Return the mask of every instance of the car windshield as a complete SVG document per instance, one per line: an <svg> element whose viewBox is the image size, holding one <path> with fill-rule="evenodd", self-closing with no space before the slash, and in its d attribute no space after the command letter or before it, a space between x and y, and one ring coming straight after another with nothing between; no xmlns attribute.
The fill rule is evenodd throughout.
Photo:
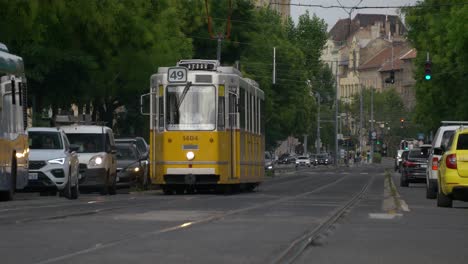
<svg viewBox="0 0 468 264"><path fill-rule="evenodd" d="M414 159L428 158L430 153L430 148L420 148L422 149L416 148L418 149L414 149L410 151L409 150L408 158L411 159L416 158Z"/></svg>
<svg viewBox="0 0 468 264"><path fill-rule="evenodd" d="M187 91L186 86L168 86L166 94L166 126L167 130L214 130L216 125L216 115L215 110L216 101L215 86L190 86ZM185 97L183 95L186 90Z"/></svg>
<svg viewBox="0 0 468 264"><path fill-rule="evenodd" d="M76 145L79 147L77 151L79 153L91 153L104 152L104 143L105 138L104 138L103 134L80 134L69 133L67 136L69 140L70 144Z"/></svg>
<svg viewBox="0 0 468 264"><path fill-rule="evenodd" d="M298 158L298 159L303 160L308 160L309 158L305 156L301 156L299 157Z"/></svg>
<svg viewBox="0 0 468 264"><path fill-rule="evenodd" d="M116 139L116 142L123 143L135 144L138 149L141 153L147 152L147 147L145 143L144 144L143 139L137 139L129 138L127 139Z"/></svg>
<svg viewBox="0 0 468 264"><path fill-rule="evenodd" d="M32 149L63 149L62 141L61 141L59 132L43 132L36 131L32 132L28 132L29 144L29 148Z"/></svg>
<svg viewBox="0 0 468 264"><path fill-rule="evenodd" d="M137 160L137 153L135 148L133 148L129 145L116 145L117 152L116 155L117 160Z"/></svg>

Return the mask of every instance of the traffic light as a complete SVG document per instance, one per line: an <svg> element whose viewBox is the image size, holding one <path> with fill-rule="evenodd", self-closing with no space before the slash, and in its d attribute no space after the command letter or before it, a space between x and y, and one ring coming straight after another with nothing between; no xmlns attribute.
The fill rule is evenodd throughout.
<svg viewBox="0 0 468 264"><path fill-rule="evenodd" d="M431 63L430 61L426 61L425 64L425 80L429 81L430 80L432 79L431 67Z"/></svg>
<svg viewBox="0 0 468 264"><path fill-rule="evenodd" d="M392 69L390 72L390 77L385 79L385 83L389 83L394 84L395 80L395 73Z"/></svg>

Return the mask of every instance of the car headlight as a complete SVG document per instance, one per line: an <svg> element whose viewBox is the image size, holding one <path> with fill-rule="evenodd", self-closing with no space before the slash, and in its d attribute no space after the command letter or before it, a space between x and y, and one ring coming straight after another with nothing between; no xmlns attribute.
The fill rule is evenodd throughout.
<svg viewBox="0 0 468 264"><path fill-rule="evenodd" d="M274 166L270 165L266 168L270 170L274 168L272 167Z"/></svg>
<svg viewBox="0 0 468 264"><path fill-rule="evenodd" d="M102 163L103 165L103 157L99 155L92 157L89 162L89 167L100 166Z"/></svg>
<svg viewBox="0 0 468 264"><path fill-rule="evenodd" d="M56 158L58 159L53 159L46 161L50 164L58 164L63 165L65 161L65 158Z"/></svg>
<svg viewBox="0 0 468 264"><path fill-rule="evenodd" d="M125 171L132 172L138 172L140 171L140 167L138 166L129 166L131 167L127 167L125 170Z"/></svg>

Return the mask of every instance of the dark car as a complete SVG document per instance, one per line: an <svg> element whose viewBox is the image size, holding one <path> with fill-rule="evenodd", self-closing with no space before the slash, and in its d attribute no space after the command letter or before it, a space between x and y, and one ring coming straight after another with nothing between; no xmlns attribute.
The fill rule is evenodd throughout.
<svg viewBox="0 0 468 264"><path fill-rule="evenodd" d="M264 168L265 166L265 171L269 171L273 173L274 175L275 169L275 162L274 157L270 152L266 151L265 150L265 155L264 157L265 161Z"/></svg>
<svg viewBox="0 0 468 264"><path fill-rule="evenodd" d="M151 182L149 172L149 147L144 138L140 137L137 137L133 138L119 138L115 139L116 144L117 143L127 143L135 145L138 150L139 154L139 159L140 159L144 169L143 175L145 175L146 176L141 179L142 180L142 184L144 188L148 188L151 184Z"/></svg>
<svg viewBox="0 0 468 264"><path fill-rule="evenodd" d="M408 151L407 154L403 151L402 158L402 162L400 182L400 186L404 187L408 187L409 183L416 182L425 182L426 178L426 173L428 158L430 153L431 147L425 147L423 148L414 148Z"/></svg>
<svg viewBox="0 0 468 264"><path fill-rule="evenodd" d="M317 156L315 155L310 155L309 157L311 165L312 165L316 166L318 163Z"/></svg>
<svg viewBox="0 0 468 264"><path fill-rule="evenodd" d="M117 166L117 181L118 185L131 185L140 182L143 178L145 171L145 165L140 157L141 155L138 150L134 144L126 143L117 143L116 146L117 154L116 152Z"/></svg>
<svg viewBox="0 0 468 264"><path fill-rule="evenodd" d="M318 154L316 158L317 160L317 164L320 165L328 165L329 163L328 155L326 154L319 154L319 156Z"/></svg>
<svg viewBox="0 0 468 264"><path fill-rule="evenodd" d="M144 138L140 137L136 137L134 138L116 138L115 141L117 143L130 143L134 144L137 148L141 156L141 158L143 158L147 159L149 155L149 147Z"/></svg>

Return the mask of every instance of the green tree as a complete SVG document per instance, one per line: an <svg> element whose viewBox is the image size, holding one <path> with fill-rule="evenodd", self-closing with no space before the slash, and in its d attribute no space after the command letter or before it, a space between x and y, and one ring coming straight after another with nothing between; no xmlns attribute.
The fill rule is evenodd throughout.
<svg viewBox="0 0 468 264"><path fill-rule="evenodd" d="M468 38L468 33L465 22L468 18L468 5L460 5L460 1L452 0L445 1L437 0L426 0L418 3L416 7L405 9L406 21L409 30L408 37L418 52L415 62L416 96L417 101L415 109L416 121L422 124L426 130L433 130L439 126L441 120L468 120L468 107L465 103L468 99L468 90L464 89L468 80L466 73L468 66L468 53L465 48ZM423 76L427 52L432 63L432 80L426 81Z"/></svg>

